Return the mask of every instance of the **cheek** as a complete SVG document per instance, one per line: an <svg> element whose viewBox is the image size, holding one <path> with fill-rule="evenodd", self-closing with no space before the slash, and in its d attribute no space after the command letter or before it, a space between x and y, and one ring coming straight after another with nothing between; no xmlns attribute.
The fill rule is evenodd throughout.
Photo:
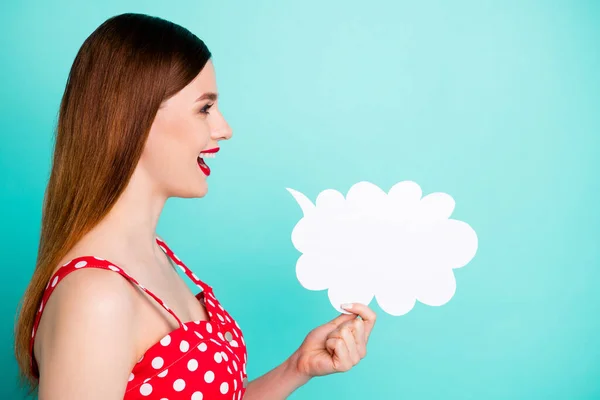
<svg viewBox="0 0 600 400"><path fill-rule="evenodd" d="M199 149L198 137L194 137L193 132L190 132L189 127L179 122L170 124L168 127L160 126L153 127L148 137L141 160L144 166L150 173L154 177L162 180L166 176L178 175L183 173L195 164Z"/></svg>
<svg viewBox="0 0 600 400"><path fill-rule="evenodd" d="M169 153L168 156L176 158L180 158L195 154L202 149L202 141L201 137L198 133L199 128L198 121L194 121L192 117L175 117L163 118L155 121L150 132L148 140L151 144L151 148L155 149L163 153Z"/></svg>

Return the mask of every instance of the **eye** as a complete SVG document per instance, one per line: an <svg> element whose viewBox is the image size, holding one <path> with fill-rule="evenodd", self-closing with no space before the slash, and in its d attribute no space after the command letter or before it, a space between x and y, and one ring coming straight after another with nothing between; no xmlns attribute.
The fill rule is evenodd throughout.
<svg viewBox="0 0 600 400"><path fill-rule="evenodd" d="M208 111L214 104L215 103L210 103L206 105L199 111L199 113L207 115L210 114Z"/></svg>

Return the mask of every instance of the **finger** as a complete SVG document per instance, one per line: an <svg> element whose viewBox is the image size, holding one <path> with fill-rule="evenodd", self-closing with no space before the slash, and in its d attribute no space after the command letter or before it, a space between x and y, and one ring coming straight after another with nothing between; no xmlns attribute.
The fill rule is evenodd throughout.
<svg viewBox="0 0 600 400"><path fill-rule="evenodd" d="M357 337L355 335L355 323L358 322L361 326L364 322L360 319L356 319L351 321L347 321L342 324L336 329L328 334L327 339L334 338L343 339L348 349L349 358L353 365L355 365L360 361L361 357L359 349L360 347L357 341ZM364 334L364 330L359 327L359 331L358 335ZM364 338L362 341L364 346Z"/></svg>
<svg viewBox="0 0 600 400"><path fill-rule="evenodd" d="M326 338L325 347L326 349L332 357L332 359L335 354L335 346L337 342L336 341L340 339L336 337Z"/></svg>
<svg viewBox="0 0 600 400"><path fill-rule="evenodd" d="M340 328L340 334L348 350L348 355L351 362L353 366L359 362L361 358L358 353L357 344L353 332L353 324L351 320L347 323L343 324Z"/></svg>
<svg viewBox="0 0 600 400"><path fill-rule="evenodd" d="M341 324L335 329L328 333L327 338L327 339L332 338L342 338L342 329L346 327L348 329L352 332L354 328L353 327L353 321L357 320L355 315L355 319L348 321L346 321Z"/></svg>
<svg viewBox="0 0 600 400"><path fill-rule="evenodd" d="M361 359L366 356L366 341L365 336L364 321L358 318L352 321L353 327L352 331L354 336L357 347L358 354Z"/></svg>
<svg viewBox="0 0 600 400"><path fill-rule="evenodd" d="M337 328L342 324L348 321L350 321L356 319L356 315L354 314L340 314L340 315L332 320L328 323L332 329L336 329Z"/></svg>
<svg viewBox="0 0 600 400"><path fill-rule="evenodd" d="M337 338L329 338L326 342L326 347L328 351L332 354L332 359L333 369L338 372L345 372L351 368L351 364L349 360L348 351L343 339Z"/></svg>
<svg viewBox="0 0 600 400"><path fill-rule="evenodd" d="M365 341L368 341L371 332L375 324L376 320L376 316L375 312L366 305L359 303L350 303L352 304L342 306L344 309L355 314L359 315L364 322L365 334Z"/></svg>

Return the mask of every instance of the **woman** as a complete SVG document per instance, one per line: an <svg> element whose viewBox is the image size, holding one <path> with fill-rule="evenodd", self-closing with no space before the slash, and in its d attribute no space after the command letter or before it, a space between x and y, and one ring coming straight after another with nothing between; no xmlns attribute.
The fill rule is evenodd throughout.
<svg viewBox="0 0 600 400"><path fill-rule="evenodd" d="M366 355L366 344L376 316L366 305L352 304L349 312L311 331L299 348L281 365L248 384L246 372L247 355L242 330L218 300L211 286L197 278L154 231L165 201L170 197L192 198L205 196L210 169L204 160L219 150L218 142L232 137L231 129L219 111L214 68L206 45L188 30L159 18L129 13L109 18L84 42L73 63L60 108L52 170L44 202L40 245L35 273L25 294L16 328L16 354L22 373L42 400L97 399L282 399L313 377L348 370ZM180 269L202 290L195 297L176 270Z"/></svg>

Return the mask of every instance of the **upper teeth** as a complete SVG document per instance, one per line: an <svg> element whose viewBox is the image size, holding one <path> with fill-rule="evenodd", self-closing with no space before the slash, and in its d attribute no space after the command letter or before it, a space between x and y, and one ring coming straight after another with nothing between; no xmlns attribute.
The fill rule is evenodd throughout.
<svg viewBox="0 0 600 400"><path fill-rule="evenodd" d="M217 153L200 153L200 157L203 158L215 158L216 154Z"/></svg>

